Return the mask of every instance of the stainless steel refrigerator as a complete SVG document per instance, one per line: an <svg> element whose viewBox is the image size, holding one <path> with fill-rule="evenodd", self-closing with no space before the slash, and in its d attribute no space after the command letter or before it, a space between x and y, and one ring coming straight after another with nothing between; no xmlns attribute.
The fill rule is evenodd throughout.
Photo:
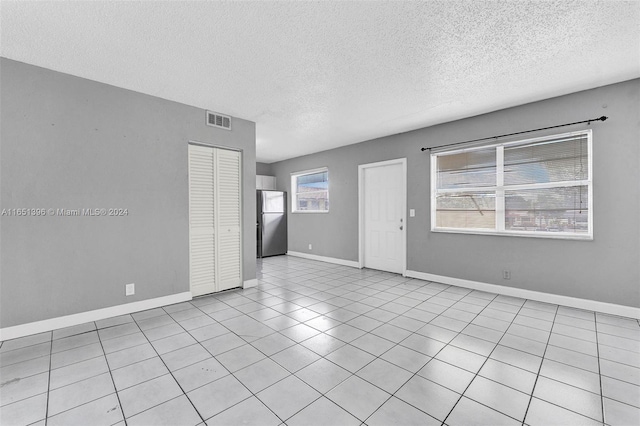
<svg viewBox="0 0 640 426"><path fill-rule="evenodd" d="M262 257L286 254L287 250L287 207L286 192L266 190L257 190L257 256Z"/></svg>

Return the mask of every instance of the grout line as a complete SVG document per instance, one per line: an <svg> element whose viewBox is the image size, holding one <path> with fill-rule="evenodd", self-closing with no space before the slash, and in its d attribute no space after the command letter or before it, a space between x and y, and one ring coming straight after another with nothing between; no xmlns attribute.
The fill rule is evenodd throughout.
<svg viewBox="0 0 640 426"><path fill-rule="evenodd" d="M49 358L49 367L47 387L47 399L45 413L45 426L47 425L49 416L49 402L50 398L51 376L51 371L53 352L53 331L51 331L50 349Z"/></svg>
<svg viewBox="0 0 640 426"><path fill-rule="evenodd" d="M598 368L598 377L600 388L600 394L601 410L602 420L603 424L606 423L605 415L604 402L604 396L602 382L602 373L601 369L599 344L598 335L598 328L596 323L595 330L596 342L596 348ZM597 321L596 316L594 312L594 320Z"/></svg>
<svg viewBox="0 0 640 426"><path fill-rule="evenodd" d="M262 404L274 414L278 419L283 422L287 419L283 419L279 416L269 407L252 391L241 381L236 378L235 373L260 362L264 360L265 359L269 359L276 363L279 366L285 371L289 374L288 375L264 388L257 392L259 393L264 391L269 388L286 379L292 376L293 376L297 379L305 383L304 381L295 375L295 373L291 372L281 365L275 361L274 361L270 358L274 356L274 355L297 345L300 345L301 342L297 342L292 339L289 338L290 340L294 341L295 344L286 348L283 349L271 355L267 355L251 344L253 342L250 342L245 339L236 333L232 330L229 329L223 324L214 319L217 322L221 325L229 330L230 333L235 335L239 338L244 341L246 345L248 345L252 348L260 352L265 358L262 358L262 359L247 365L243 367L235 372L231 372L227 369L232 376L250 392L252 396L256 398ZM272 332L265 336L263 336L253 341L261 340L260 339L268 337L277 333L287 338L288 338L288 337L281 334L280 331L271 328L271 327L265 326L268 327ZM235 318L240 318L238 317L244 316L249 318L262 324L262 322L251 317L250 316L249 314L256 311L254 311L247 313L245 313L240 311L238 311L242 313L236 317L230 318L228 320ZM249 397L245 399L234 404L230 406L218 413L214 415L214 417L220 414L245 401L252 397ZM310 403L301 408L298 412L302 410L307 406L311 404L324 395L320 392L317 392L321 395L320 397L315 399ZM228 349L230 350L217 354L217 355L221 355L223 354L231 351L238 348L237 346L236 348ZM278 312L280 317L285 315L285 314ZM211 354L214 359L216 359L216 355L215 355ZM297 412L295 413L288 418L290 418L297 414ZM258 303L260 303L255 300L251 300L254 302ZM303 323L298 321L298 325ZM236 308L232 306L227 304L229 306L230 306L235 309ZM221 303L222 302L226 304L222 299ZM304 307L300 308L304 310ZM246 304L251 303L250 301ZM236 305L239 306L243 306L241 305ZM205 315L209 315L207 314L205 313ZM186 332L190 334L188 331ZM199 310L199 307L195 307L198 308ZM262 305L265 306L267 305ZM227 320L222 320L225 321ZM292 327L287 327L290 328ZM307 340L309 339L304 339ZM205 386L207 385L202 385Z"/></svg>
<svg viewBox="0 0 640 426"><path fill-rule="evenodd" d="M559 307L557 307L549 334L541 360L531 392L530 398L522 420L523 426L531 404L533 400L533 395L535 391L542 367L543 366L547 349L548 349L550 340L553 333L553 326L555 323L555 319L558 315L557 310L558 312Z"/></svg>
<svg viewBox="0 0 640 426"><path fill-rule="evenodd" d="M155 347L144 332L140 329L136 319L132 317L134 322L153 350L156 354L159 359L163 364L175 382L178 386L182 393L182 395L178 395L176 398L180 396L184 395L192 406L197 414L204 423L205 420L195 406L191 400L187 395L183 388L173 374L170 368L167 366L165 361L159 353ZM172 399L165 401L148 408L147 409L133 415L133 417L151 409L163 404L174 399L173 397ZM152 380L161 377L165 376L166 374L148 380ZM129 389L140 384L140 383L132 386L126 389ZM167 314L169 314L161 307L162 310ZM178 325L182 326L178 322ZM117 394L118 392L117 388L116 390ZM125 416L125 422L127 420ZM166 337L171 337L170 335ZM179 348L178 350L184 348ZM115 388L115 382L114 385ZM124 412L123 415L124 418ZM160 340L162 339L157 339ZM140 382L143 383L145 382Z"/></svg>
<svg viewBox="0 0 640 426"><path fill-rule="evenodd" d="M391 398L395 397L396 393L405 385L417 375L419 371L423 369L425 365L427 365L440 351L436 352L436 353L433 357L418 351L414 351L431 358L427 362L414 373L412 373L410 377L406 380L393 392L389 392L381 388L375 384L370 382L366 379L362 377L356 376L361 379L383 391L390 396L368 416L364 419L363 424L368 420L384 406ZM407 339L415 334L419 334L417 332L412 332L408 336L397 343L389 341L394 344L394 345L379 355L375 357L372 361L368 363L356 371L353 375L357 375L358 372L361 371L369 365L379 359L383 359L382 360L411 373L411 371L407 370L400 366L386 360L382 358L382 356L393 349L398 346L402 346L400 343ZM374 331L386 324L390 321L402 315L400 314L390 320L379 326L373 329L365 334L372 334L377 337L383 339L385 338L372 333ZM451 286L448 286L424 300L423 303L441 293ZM422 412L435 419L432 415L423 411L411 404L399 398L400 400ZM439 316L438 314L436 317L433 318L428 322L424 325L428 324ZM445 344L440 350L444 349L447 345ZM424 326L420 327L421 330ZM406 349L414 350L410 348ZM418 309L414 307L413 309ZM426 337L425 335L421 337Z"/></svg>
<svg viewBox="0 0 640 426"><path fill-rule="evenodd" d="M97 330L97 324L93 323L96 325L96 333L102 349L104 359L107 365L108 370L113 386L113 387L119 406L125 426L127 425L127 420L125 416L124 411L116 385L113 376L111 368L108 361L106 352L105 352L104 348L100 334Z"/></svg>
<svg viewBox="0 0 640 426"><path fill-rule="evenodd" d="M492 354L499 345L502 340L507 333L508 329L513 323L518 314L523 307L526 302L526 299L520 306L518 310L513 317L513 318L509 323L509 325L502 334L501 338L495 343L493 348L489 354L485 358L482 364L478 369L469 383L465 388L460 394L460 396L449 412L442 421L442 425L444 425L447 419L461 400L468 389L477 377L478 377L479 373L490 358ZM478 312L474 318L470 321L469 321L467 326L473 322L477 318L487 309L488 309L492 302L497 301L498 295L496 295L482 310ZM457 335L438 352L439 353L452 343L452 341L460 335L464 333L462 333L466 327L456 334ZM491 407L487 407L497 412L508 417L512 417L495 409ZM490 329L492 330L500 332L500 331L494 329ZM480 402L476 401L482 405L486 405ZM433 382L439 385L444 387L443 385ZM494 319L496 318L490 317L488 317ZM461 348L459 348L465 350L467 349ZM507 322L506 320L502 322ZM470 337L475 337L474 335ZM434 358L438 355L436 354ZM451 346L458 347L453 345Z"/></svg>
<svg viewBox="0 0 640 426"><path fill-rule="evenodd" d="M345 369L349 374L351 375L344 380L337 384L332 388L326 391L327 392L322 392L317 389L314 388L311 384L307 383L302 379L293 373L290 375L294 375L297 379L303 381L301 382L305 383L320 394L320 397L316 399L307 405L301 408L300 410L288 418L290 418L294 416L298 413L303 410L308 406L312 404L322 397L326 397L326 396L329 392L337 387L349 379L354 376L356 376L357 371L359 371L364 368L372 362L373 362L380 357L375 356L376 355L370 354L373 355L374 359L367 363L355 372L352 373L351 371ZM321 357L319 359L314 361L306 366L298 370L299 371L300 371L310 365L320 360L320 359L324 359L343 369L343 367L336 364L330 360L326 358L325 357L331 353L332 353L347 345L351 346L355 348L356 349L360 349L356 347L351 345L350 344L350 342L346 342L340 339L336 339L341 341L346 344L342 346L334 351L333 351L328 354L324 355L324 356L316 353L316 354ZM403 296L404 295L395 295L398 296L394 298L389 300L385 301L385 303L377 307L372 307L372 309L368 311L358 315L350 320L348 321L350 321L357 318L361 316L366 316L366 313L370 312L373 310L377 309L381 309L380 306L384 306L386 304ZM301 346L309 350L311 349L305 347L302 343L317 336L321 334L326 334L325 332L331 330L329 329L324 331L317 330L319 331L319 333L315 335L296 343L296 344ZM366 334L363 334L363 336L370 333L374 330L386 324L387 324L394 319L400 316L402 314L397 314L394 312L386 311L392 313L395 315L395 316L386 322L384 322L379 326L368 332L361 330ZM321 314L316 311L311 310L314 312L319 314L319 315L309 319L306 321L310 321L319 317L325 316L329 313L342 308L348 310L348 308L342 307L337 307L334 310ZM386 399L381 405L381 406L393 396L389 392L382 390L387 394L389 394L389 398ZM327 301L332 299L335 297L331 297L333 298L322 300L324 301L320 301L317 303L324 303L331 304ZM378 290L377 292L372 295L366 297L371 297L384 291L385 290ZM335 328L346 323L338 320L335 320L341 323L337 325L336 326L331 328ZM360 377L361 376L357 376L358 378L371 384L372 385L377 387L377 386ZM342 407L338 404L328 398L331 402L344 409L344 407ZM446 287L436 294L438 294L443 291L444 291L451 286ZM400 343L397 343L393 342L389 341L394 344L391 349L396 346ZM384 281L384 280L373 283L369 285L374 285ZM312 298L312 295L317 293L317 292L307 296L302 296L304 297L308 297ZM308 309L308 306L304 307L300 308L302 309ZM282 330L278 331L275 332L277 332L284 336L281 332ZM353 301L352 299L351 303L355 303L360 301ZM358 418L353 415L353 413L348 413L350 414L359 420ZM305 324L306 326L305 322L299 322L299 324ZM279 352L281 352L289 348L286 348ZM361 286L361 288L364 287L370 287L368 286ZM431 294L429 298L434 297ZM402 283L398 283L396 286L401 284ZM274 385L275 383L269 386L269 387ZM351 341L358 339L356 338L357 339L352 339ZM410 308L407 310L412 309L414 308ZM378 337L382 338L383 337L377 336ZM339 296L334 296L337 297L341 297ZM366 306L370 306L372 305L368 305ZM295 324L294 326L291 327L295 327ZM357 330L357 327L353 327L356 328ZM316 330L318 329L313 328ZM274 353L272 356L275 355ZM320 291L323 292L325 291ZM364 299L359 299L362 300ZM421 303L423 302L422 300ZM313 305L308 305L311 306ZM347 306L349 305L344 305ZM281 314L284 315L286 314ZM371 317L366 317L369 318ZM401 368L403 367L398 367Z"/></svg>
<svg viewBox="0 0 640 426"><path fill-rule="evenodd" d="M66 413L74 410L94 402L112 395L116 395L116 391L113 392L82 403L78 405L64 410L50 417L55 417L64 413ZM125 420L121 420L113 424L117 424ZM32 423L28 426L32 426L36 424L37 423ZM107 374L107 372L97 375L99 376L100 375ZM96 377L98 376L94 376L92 377Z"/></svg>
<svg viewBox="0 0 640 426"><path fill-rule="evenodd" d="M112 393L90 400L82 403L78 405L64 410L54 415L56 416L61 414L75 409L111 395ZM100 357L105 357L106 362L106 356L104 350L101 345L102 351L102 355L98 355L93 357L56 368L55 370L72 366L73 365L88 361L93 360ZM60 387L52 390L64 389L62 388L84 381L89 380L96 377L108 373L106 372L102 372L86 378L72 382ZM48 401L50 393L50 389L48 389L47 394L47 416L48 414ZM51 368L52 356L56 354L52 354L50 361L49 376L53 370ZM74 348L67 350L72 350L82 348L90 345L85 345ZM63 353L66 351L58 352L59 353ZM114 393L116 393L114 385ZM53 339L52 343L56 341ZM84 333L78 333L83 335ZM107 365L108 368L108 362Z"/></svg>
<svg viewBox="0 0 640 426"><path fill-rule="evenodd" d="M13 367L19 364L26 363L38 360L41 358L47 357L49 355L42 355L42 356L23 361L5 366L1 366L2 368L9 367ZM33 374L25 375L20 377L20 380L29 378L49 372L46 370L43 371L40 371L32 373ZM51 371L51 358L49 361L49 366L48 370ZM18 400L11 403L12 404L22 400ZM26 399L28 398L24 398L22 399Z"/></svg>
<svg viewBox="0 0 640 426"><path fill-rule="evenodd" d="M262 403L262 401L246 386L241 382L243 381L238 380L234 373L235 372L232 372L225 366L217 360L216 356L212 354L206 349L202 343L191 334L190 330L186 330L179 322L174 319L179 326L190 336L197 342L196 344L200 345L203 349L227 371L230 373L213 381L203 385L190 391L191 392L195 390L208 385L221 379L230 375L244 387L252 395L226 408L218 413L214 414L215 415L211 417L214 417L231 408L243 402L252 397L255 397L268 409L273 412L266 404ZM223 324L220 322L211 317L206 313L200 309L201 308L192 304L192 306L196 309L200 310L204 315L208 316L215 321L216 321L216 323L220 325L229 331L229 333L234 334L236 336L246 343L246 345L249 345L256 350L257 350L262 353L265 357L270 358L265 354L260 351L239 335L232 330L231 330ZM173 372L167 367L167 369L170 373L182 391L194 408L203 421L204 422L209 419L205 420L203 416L201 414L197 409L180 384L175 378L175 376L173 376ZM258 362L262 361L264 358L260 360L243 367L243 368L236 371L236 372L255 364ZM235 348L230 349L228 350L217 355L220 355L229 352L235 349L237 349L237 347ZM282 421L278 415L274 412L273 414L279 419ZM217 298L216 299L226 304L223 299L221 300ZM198 361L194 363L189 365L193 365L202 361ZM158 353L158 355L163 362L164 364L164 359L163 361L161 357ZM241 314L247 316L249 316L247 314L243 313ZM286 377L282 379L278 381L278 382L285 379ZM179 350L184 348L179 348L175 350ZM188 367L188 366L185 366L180 369ZM275 334L273 333L272 333L268 335ZM232 293L228 293L226 294L230 294ZM234 318L230 318L228 319L232 319ZM237 316L240 317L241 315ZM202 327L197 327L200 328ZM220 336L215 336L218 337ZM155 351L155 346L154 349ZM271 386L274 384L270 385Z"/></svg>
<svg viewBox="0 0 640 426"><path fill-rule="evenodd" d="M389 362L381 358L381 356L388 352L397 346L399 346L402 341L414 334L418 334L415 332L411 332L411 334L404 339L397 343L389 340L377 335L373 334L373 331L385 325L394 325L388 323L393 320L402 315L403 314L395 314L397 315L385 322L371 330L370 331L360 330L366 333L362 335L355 339L351 340L351 342L344 342L345 344L353 347L371 355L374 356L374 359L368 362L357 370L355 372L351 373L351 371L344 369L350 372L351 376L341 382L325 393L325 395L345 382L353 376L355 376L364 381L381 390L385 393L389 395L380 406L376 408L376 410L368 416L363 422L364 423L376 412L385 404L392 398L394 397L396 392L400 389L417 374L417 372L412 374L410 378L405 381L396 391L392 393L385 390L381 388L375 384L362 377L358 376L357 373L365 368L372 363L379 359L381 359L386 362ZM379 355L375 355L371 353L350 344L352 342L363 336L368 335L366 334L370 334L374 336L388 341L394 345ZM423 303L441 293L447 290L451 286L447 286L433 295L429 295L429 297L420 303ZM370 312L375 309L382 309L378 307L371 310L359 315L359 316L352 319L352 320L357 318L361 316L366 316L366 313ZM395 364L390 362L393 365L406 371L411 372L399 366ZM419 371L433 358L429 357L432 358L424 364L418 371ZM429 356L420 352L415 351L423 355ZM403 296L399 296L392 300L392 301L398 298ZM345 368L337 364L340 368ZM436 315L432 320L438 317ZM336 405L341 406L337 402ZM326 360L332 362L332 361L328 359ZM366 317L369 318L376 320L370 317ZM410 348L406 349L414 350ZM410 330L402 329L408 331ZM340 349L339 347L336 351ZM331 401L335 403L332 399ZM343 406L342 408L346 410ZM427 324L429 323L425 323L425 325ZM417 407L413 407L417 409ZM352 415L352 413L348 413ZM400 285L401 283L397 284ZM434 416L429 415L432 417ZM349 308L344 308L347 309ZM422 322L424 321L419 321ZM402 327L397 327L400 328Z"/></svg>

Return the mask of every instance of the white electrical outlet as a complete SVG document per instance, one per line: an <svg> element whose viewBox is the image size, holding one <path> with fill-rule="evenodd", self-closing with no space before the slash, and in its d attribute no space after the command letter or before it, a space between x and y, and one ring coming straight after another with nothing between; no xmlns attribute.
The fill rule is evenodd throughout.
<svg viewBox="0 0 640 426"><path fill-rule="evenodd" d="M511 274L510 270L503 270L503 279L508 280L511 278Z"/></svg>
<svg viewBox="0 0 640 426"><path fill-rule="evenodd" d="M410 209L409 212L410 217L415 217L415 209Z"/></svg>
<svg viewBox="0 0 640 426"><path fill-rule="evenodd" d="M309 250L312 250L312 244L309 244L308 246Z"/></svg>
<svg viewBox="0 0 640 426"><path fill-rule="evenodd" d="M134 295L135 293L135 285L136 284L133 283L125 285L125 295L127 296Z"/></svg>

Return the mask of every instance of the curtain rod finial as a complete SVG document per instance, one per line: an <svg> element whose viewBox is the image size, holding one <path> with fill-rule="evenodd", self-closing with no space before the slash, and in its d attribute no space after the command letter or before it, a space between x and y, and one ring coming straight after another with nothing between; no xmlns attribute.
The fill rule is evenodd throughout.
<svg viewBox="0 0 640 426"><path fill-rule="evenodd" d="M606 116L601 116L599 119L599 120L604 121L608 119L608 117Z"/></svg>

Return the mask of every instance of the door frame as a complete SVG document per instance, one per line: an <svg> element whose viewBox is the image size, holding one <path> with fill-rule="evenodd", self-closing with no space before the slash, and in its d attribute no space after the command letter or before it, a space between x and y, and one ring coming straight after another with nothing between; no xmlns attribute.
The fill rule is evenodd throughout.
<svg viewBox="0 0 640 426"><path fill-rule="evenodd" d="M365 181L364 174L365 169L400 164L402 167L403 180L402 178L403 187L401 196L402 204L402 218L404 226L402 237L402 252L401 256L402 260L402 275L406 277L407 265L407 222L407 157L359 165L358 168L358 256L358 265L361 270L364 266L364 210L365 200L364 185Z"/></svg>
<svg viewBox="0 0 640 426"><path fill-rule="evenodd" d="M244 181L243 177L244 173L244 149L204 142L188 139L187 144L187 205L188 215L187 219L188 237L188 264L189 292L191 293L191 213L190 197L191 191L191 177L189 151L189 145L193 145L211 148L222 149L239 152L240 156L239 178L240 202L240 283L240 288L244 288L244 210ZM210 294L219 293L217 289L215 292Z"/></svg>

